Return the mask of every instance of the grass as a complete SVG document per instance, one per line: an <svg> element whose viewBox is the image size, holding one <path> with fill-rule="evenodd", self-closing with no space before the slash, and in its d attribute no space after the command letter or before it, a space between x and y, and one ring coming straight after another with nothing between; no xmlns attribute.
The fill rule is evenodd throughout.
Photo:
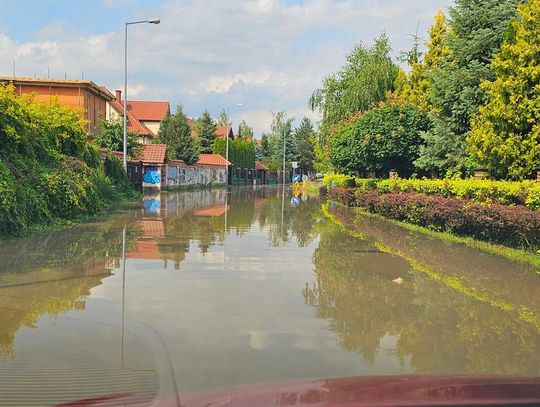
<svg viewBox="0 0 540 407"><path fill-rule="evenodd" d="M522 249L517 249L491 243L481 241L468 237L463 237L444 232L435 231L425 227L411 224L387 218L377 214L373 214L359 208L350 208L363 216L384 219L385 221L404 228L410 231L421 233L431 237L449 242L461 244L495 255L505 258L509 260L523 264L529 264L539 269L536 272L540 275L540 254Z"/></svg>

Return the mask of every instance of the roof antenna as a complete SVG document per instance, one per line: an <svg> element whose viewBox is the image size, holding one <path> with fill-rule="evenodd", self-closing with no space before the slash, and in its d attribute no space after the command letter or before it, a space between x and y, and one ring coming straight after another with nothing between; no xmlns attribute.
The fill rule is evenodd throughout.
<svg viewBox="0 0 540 407"><path fill-rule="evenodd" d="M84 70L81 71L82 76L82 80L84 80Z"/></svg>
<svg viewBox="0 0 540 407"><path fill-rule="evenodd" d="M67 80L67 72L65 72L65 80Z"/></svg>
<svg viewBox="0 0 540 407"><path fill-rule="evenodd" d="M47 78L50 79L50 68L48 64L47 71Z"/></svg>

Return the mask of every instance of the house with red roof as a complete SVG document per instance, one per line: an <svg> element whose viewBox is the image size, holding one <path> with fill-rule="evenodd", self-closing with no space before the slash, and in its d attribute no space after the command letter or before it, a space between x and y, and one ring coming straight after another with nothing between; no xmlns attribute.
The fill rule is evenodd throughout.
<svg viewBox="0 0 540 407"><path fill-rule="evenodd" d="M128 101L127 106L127 119L128 131L135 133L139 136L139 142L142 144L150 144L157 135L162 121L170 112L170 106L169 102L161 101ZM124 112L124 106L122 98L122 91L116 90L114 99L109 101L107 105L107 119L122 119Z"/></svg>

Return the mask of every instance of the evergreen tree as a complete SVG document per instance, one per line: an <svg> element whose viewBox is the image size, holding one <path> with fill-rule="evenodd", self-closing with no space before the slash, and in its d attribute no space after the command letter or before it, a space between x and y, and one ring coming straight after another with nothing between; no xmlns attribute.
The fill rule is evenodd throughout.
<svg viewBox="0 0 540 407"><path fill-rule="evenodd" d="M238 137L241 139L247 140L253 138L253 129L247 125L247 123L243 120L242 120L238 128Z"/></svg>
<svg viewBox="0 0 540 407"><path fill-rule="evenodd" d="M217 121L217 125L223 127L227 126L229 127L232 125L225 109L223 109L220 113L219 117Z"/></svg>
<svg viewBox="0 0 540 407"><path fill-rule="evenodd" d="M534 168L540 164L540 7L540 0L529 0L518 7L519 17L512 25L507 34L507 38L493 64L496 76L495 80L483 82L482 86L489 98L487 105L480 108L478 116L473 120L472 130L468 138L471 154L479 163L485 166L496 176L520 179L529 176Z"/></svg>
<svg viewBox="0 0 540 407"><path fill-rule="evenodd" d="M271 158L270 161L277 165L277 168L282 168L284 145L285 142L285 159L287 164L298 159L297 151L294 138L292 135L292 123L295 118L287 118L286 113L281 111L273 114L273 119L271 127L272 134L269 138L269 146Z"/></svg>
<svg viewBox="0 0 540 407"><path fill-rule="evenodd" d="M470 170L474 164L467 155L465 139L470 129L470 119L486 101L486 94L479 84L484 80L492 80L494 75L491 65L494 57L499 51L506 30L511 19L516 16L516 0L456 0L456 5L450 9L450 18L449 29L444 40L448 47L447 55L442 47L443 59L439 68L433 69L430 74L431 84L430 101L438 117L436 125L425 134L426 147L422 151L417 165L421 168L449 175ZM434 57L441 56L441 53L434 53Z"/></svg>
<svg viewBox="0 0 540 407"><path fill-rule="evenodd" d="M429 111L433 108L429 100L429 95L431 87L430 74L434 68L440 67L444 55L447 55L448 49L444 41L444 37L447 32L446 19L443 12L439 11L435 17L435 22L429 31L430 39L426 44L428 50L422 62L421 55L418 49L418 39L415 35L415 42L412 50L407 53L407 61L411 69L409 75L401 69L394 83L395 90L388 95L388 101L393 104L400 106L413 105L424 111Z"/></svg>
<svg viewBox="0 0 540 407"><path fill-rule="evenodd" d="M315 158L314 148L313 143L315 135L312 123L308 117L304 117L299 126L294 132L294 139L298 154L299 165L302 172L312 171Z"/></svg>
<svg viewBox="0 0 540 407"><path fill-rule="evenodd" d="M164 119L161 124L158 136L154 139L154 143L158 143L167 144L167 152L169 158L184 160L188 164L193 164L198 160L199 152L199 147L197 142L191 135L191 131L181 105L178 105L175 114L168 114Z"/></svg>
<svg viewBox="0 0 540 407"><path fill-rule="evenodd" d="M195 121L195 125L194 127L197 134L198 141L200 148L201 153L210 153L212 152L214 140L216 136L216 132L217 128L216 124L211 117L208 111L206 109L200 118Z"/></svg>

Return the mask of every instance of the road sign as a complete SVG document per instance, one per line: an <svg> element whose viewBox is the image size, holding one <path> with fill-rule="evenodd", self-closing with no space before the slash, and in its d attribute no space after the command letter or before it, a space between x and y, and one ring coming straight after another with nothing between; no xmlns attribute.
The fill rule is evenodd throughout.
<svg viewBox="0 0 540 407"><path fill-rule="evenodd" d="M293 182L300 182L301 180L301 175L299 174L294 174L293 177Z"/></svg>
<svg viewBox="0 0 540 407"><path fill-rule="evenodd" d="M291 163L293 169L299 168L298 167L298 162L294 161L292 162Z"/></svg>

